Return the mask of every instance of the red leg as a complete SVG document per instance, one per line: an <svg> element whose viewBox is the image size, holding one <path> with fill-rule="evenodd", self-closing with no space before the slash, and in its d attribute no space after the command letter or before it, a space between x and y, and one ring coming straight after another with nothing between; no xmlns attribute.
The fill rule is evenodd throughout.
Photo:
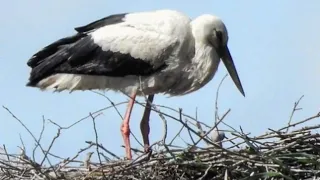
<svg viewBox="0 0 320 180"><path fill-rule="evenodd" d="M130 130L129 123L132 110L135 100L136 96L136 92L135 92L129 97L131 97L128 103L128 105L124 119L121 125L121 131L123 138L125 146L126 155L127 159L131 160L132 158L130 142L129 135L130 137Z"/></svg>
<svg viewBox="0 0 320 180"><path fill-rule="evenodd" d="M149 124L151 109L151 104L149 103L152 103L154 96L155 95L149 95L148 98L147 105L146 105L144 113L142 119L140 123L140 127L143 139L144 146L144 150L145 152L149 152L149 135L150 129Z"/></svg>

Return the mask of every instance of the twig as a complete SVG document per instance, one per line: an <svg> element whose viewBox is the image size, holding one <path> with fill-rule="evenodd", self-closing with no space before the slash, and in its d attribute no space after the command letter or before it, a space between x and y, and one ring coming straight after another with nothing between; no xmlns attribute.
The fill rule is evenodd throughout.
<svg viewBox="0 0 320 180"><path fill-rule="evenodd" d="M60 135L61 131L60 127L57 131L56 135L52 140L49 146L47 151L45 151L44 157L40 164L42 166L46 158L47 159L48 159L47 156L51 149L53 145L56 140Z"/></svg>
<svg viewBox="0 0 320 180"><path fill-rule="evenodd" d="M179 136L180 136L180 134L184 128L185 127L183 124L181 128L171 141L169 144L169 146L172 145L173 141ZM182 110L183 109L179 108L179 121L182 121Z"/></svg>
<svg viewBox="0 0 320 180"><path fill-rule="evenodd" d="M180 113L179 110L177 110L173 108L163 105L155 104L155 103L153 104L159 108L162 108L170 110L179 114L180 117ZM184 117L197 122L198 119L189 115L185 114L186 113L181 113L181 116L185 116ZM203 122L199 121L198 121L199 123L207 128L211 128L212 127L208 125ZM173 116L163 112L163 115L170 118L174 117ZM175 121L176 119L173 118Z"/></svg>
<svg viewBox="0 0 320 180"><path fill-rule="evenodd" d="M295 126L306 122L320 117L320 112L317 113L317 114L311 117L305 119L296 123L288 125L288 126L281 128L277 130L278 132L291 127L295 127Z"/></svg>
<svg viewBox="0 0 320 180"><path fill-rule="evenodd" d="M211 163L210 165L206 170L202 177L199 178L199 180L204 180L207 176L209 171L212 167L213 166Z"/></svg>
<svg viewBox="0 0 320 180"><path fill-rule="evenodd" d="M19 134L20 141L22 145L23 150L25 151L26 150L23 140L21 136L21 134Z"/></svg>
<svg viewBox="0 0 320 180"><path fill-rule="evenodd" d="M98 137L97 129L96 128L95 120L96 116L95 118L90 112L91 119L92 117L93 126L95 134L95 138L96 144L99 144ZM96 150L100 165L101 167L102 165L102 163L100 155L99 148L100 147L96 146ZM104 178L106 179L106 176L104 172L102 171L101 171Z"/></svg>
<svg viewBox="0 0 320 180"><path fill-rule="evenodd" d="M122 159L116 155L115 154L108 150L100 144L95 143L91 141L85 141L87 144L92 145L98 146L100 148L110 155L119 160Z"/></svg>
<svg viewBox="0 0 320 180"><path fill-rule="evenodd" d="M35 161L35 152L36 150L39 146L40 142L42 138L43 133L45 129L45 119L43 115L42 127L39 137L37 140L37 142L33 150L33 155L32 153L33 161Z"/></svg>
<svg viewBox="0 0 320 180"><path fill-rule="evenodd" d="M298 100L298 102L297 100L294 104L294 106L291 113L288 124L288 127L286 131L287 133L289 130L290 126L293 116L295 112L302 109L303 108L297 108L297 107L304 96L303 94Z"/></svg>
<svg viewBox="0 0 320 180"><path fill-rule="evenodd" d="M193 148L196 148L196 143L193 138L190 130L192 128L187 128L187 131L191 141L192 141L193 145ZM185 124L188 124L188 121L185 121ZM201 136L200 133L198 136L202 137Z"/></svg>
<svg viewBox="0 0 320 180"><path fill-rule="evenodd" d="M196 121L196 127L198 128L200 135L200 136L204 136L205 134L202 128L201 124L198 120L198 112L196 107L195 119ZM207 143L206 141L207 145L210 145ZM193 139L192 140L194 143Z"/></svg>
<svg viewBox="0 0 320 180"><path fill-rule="evenodd" d="M9 156L5 145L3 143L3 148L8 161L10 161L10 157Z"/></svg>
<svg viewBox="0 0 320 180"><path fill-rule="evenodd" d="M129 101L125 101L123 102L122 102L109 106L106 107L98 110L94 112L90 113L93 115L98 114L96 113L100 113L105 110L112 108L112 107L122 105L127 103ZM89 114L88 116L84 117L68 126L62 127L60 128L65 129L69 129L74 126L87 119L91 117L90 116Z"/></svg>
<svg viewBox="0 0 320 180"><path fill-rule="evenodd" d="M184 126L181 126L180 130L178 132L173 138L168 145L171 146L174 141L180 134L184 128Z"/></svg>
<svg viewBox="0 0 320 180"><path fill-rule="evenodd" d="M218 102L219 92L223 82L224 82L225 78L229 75L227 73L222 79L219 84L216 92L215 107L215 126L219 120L218 109Z"/></svg>
<svg viewBox="0 0 320 180"><path fill-rule="evenodd" d="M67 158L67 160L65 160L65 165L63 167L70 163L71 162L72 162L83 152L89 149L93 146L95 145L93 143L89 143L89 146L88 146L84 148L79 150L75 156L71 158Z"/></svg>
<svg viewBox="0 0 320 180"><path fill-rule="evenodd" d="M33 139L39 146L44 155L46 154L46 153L42 147L41 144L38 143L37 140L33 134L20 119L15 116L7 107L3 106L4 109L11 114L11 116L19 122L27 131L32 137ZM49 159L47 158L46 158L50 166L52 166L52 165Z"/></svg>

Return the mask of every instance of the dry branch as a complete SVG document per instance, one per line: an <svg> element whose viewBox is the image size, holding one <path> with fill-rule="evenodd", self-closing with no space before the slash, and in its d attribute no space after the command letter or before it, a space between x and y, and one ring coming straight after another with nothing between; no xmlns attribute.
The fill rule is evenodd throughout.
<svg viewBox="0 0 320 180"><path fill-rule="evenodd" d="M90 114L69 126L63 127L51 120L43 119L43 125L38 138L28 129L21 119L17 118L8 108L2 107L25 128L35 141L35 146L32 150L32 159L26 153L25 148L21 148L21 154L15 154L8 152L5 145L0 150L0 179L111 179L116 180L137 179L141 180L148 179L178 179L182 180L193 179L299 179L315 179L320 177L320 134L314 132L320 129L320 124L315 124L311 126L303 126L306 122L320 118L319 112L309 118L296 122L292 122L295 111L302 109L298 105L303 96L295 103L287 125L276 130L269 129L266 133L253 137L248 133L242 131L241 126L239 131L225 123L229 110L219 117L218 112L218 98L216 98L214 124L210 126L200 121L197 116L193 117L173 108L161 105L151 104L152 111L158 113L163 123L163 134L161 138L150 146L151 150L146 155L142 149L132 149L138 155L133 160L129 161L110 151L100 143L95 122L99 115L107 109L114 108L122 120L120 112L116 107L122 103L116 104L103 94L96 93L108 99L112 105ZM72 157L65 158L49 152L60 135L80 122L91 118L95 135L93 140L86 141L87 147L82 148ZM49 122L57 127L57 132L46 149L40 142L45 130L45 121ZM167 123L173 121L179 122L181 127L171 140L167 133ZM219 143L224 145L218 145L216 141L211 138L210 133L217 129L218 133L223 132L225 139L220 139ZM37 147L41 150L43 157L39 163L35 161ZM179 137L185 142L184 146L174 144ZM228 129L222 131L216 128L223 123ZM52 159L58 160L57 164L52 165ZM147 103L135 102L143 107ZM92 156L98 156L98 161L93 160ZM86 154L84 159L79 158L81 154ZM205 147L201 146L199 142L205 142ZM172 111L164 114L163 110ZM188 133L189 137L185 135L181 133ZM219 90L223 80L219 85Z"/></svg>

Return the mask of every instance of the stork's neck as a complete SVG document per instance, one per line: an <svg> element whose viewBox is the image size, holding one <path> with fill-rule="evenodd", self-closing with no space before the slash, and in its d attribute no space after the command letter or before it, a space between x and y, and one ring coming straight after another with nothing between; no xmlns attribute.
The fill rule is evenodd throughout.
<svg viewBox="0 0 320 180"><path fill-rule="evenodd" d="M217 53L213 47L208 45L201 42L197 42L199 43L195 43L195 54L192 60L192 64L193 64L197 67L194 70L195 74L193 75L198 79L199 83L206 83L212 79L217 69L220 62L220 59Z"/></svg>
<svg viewBox="0 0 320 180"><path fill-rule="evenodd" d="M189 78L193 79L193 83L192 85L193 89L192 91L196 90L202 87L208 83L213 77L214 76L220 62L220 59L214 48L205 43L201 42L196 42L195 45L195 54L192 60L192 66L194 66L190 69L191 73L191 77Z"/></svg>
<svg viewBox="0 0 320 180"><path fill-rule="evenodd" d="M210 46L206 44L200 43L196 43L194 48L195 52L193 58L191 59L191 63L185 66L183 71L181 71L180 77L176 77L179 79L170 89L168 93L172 95L181 95L190 93L195 91L199 89L208 83L213 77L218 67L220 61L219 57L214 49Z"/></svg>

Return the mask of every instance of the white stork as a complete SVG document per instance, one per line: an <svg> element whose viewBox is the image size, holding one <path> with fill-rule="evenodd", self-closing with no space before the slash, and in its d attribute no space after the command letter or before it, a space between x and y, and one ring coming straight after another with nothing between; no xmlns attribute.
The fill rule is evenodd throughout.
<svg viewBox="0 0 320 180"><path fill-rule="evenodd" d="M244 92L234 64L227 46L228 34L225 25L220 18L212 15L202 15L192 20L182 13L171 10L158 10L146 12L114 14L81 27L74 28L77 32L75 35L63 38L45 47L30 58L27 64L32 68L27 86L39 88L43 90L52 90L59 91L90 90L94 89L119 91L131 96L121 128L127 158L132 159L129 136L130 132L129 124L130 116L136 96L147 95L150 103L153 101L154 94L162 93L172 96L184 95L196 91L208 83L215 76L221 57L232 79L239 90L244 96ZM147 104L140 125L146 152L149 150L149 128L150 104Z"/></svg>

